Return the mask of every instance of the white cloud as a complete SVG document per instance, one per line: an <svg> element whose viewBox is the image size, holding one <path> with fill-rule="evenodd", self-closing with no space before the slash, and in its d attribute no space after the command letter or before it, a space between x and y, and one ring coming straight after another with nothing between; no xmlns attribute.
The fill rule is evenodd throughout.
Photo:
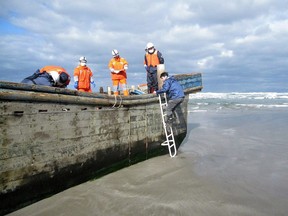
<svg viewBox="0 0 288 216"><path fill-rule="evenodd" d="M171 6L170 11L171 18L174 18L180 20L186 20L191 18L196 15L195 14L189 4L181 2L180 3L176 2L175 3L175 4Z"/></svg>
<svg viewBox="0 0 288 216"><path fill-rule="evenodd" d="M177 26L179 25L174 26L166 33L164 38L163 38L166 42L175 43L183 43L183 41L195 42L195 40L198 40L209 39L213 37L213 32L212 32L207 28L202 28L198 25L197 24L195 25L191 25Z"/></svg>
<svg viewBox="0 0 288 216"><path fill-rule="evenodd" d="M234 54L233 50L223 50L220 55L220 57L233 57L234 55Z"/></svg>
<svg viewBox="0 0 288 216"><path fill-rule="evenodd" d="M117 48L129 62L130 81L128 73L128 82L134 84L135 74L140 74L137 78L145 80L145 73L143 66L144 47L148 41L152 41L163 54L167 70L176 73L196 70L205 73L205 79L214 81L205 85L205 89L213 91L216 74L226 78L230 81L226 86L236 91L242 91L234 88L233 82L238 82L234 77L237 73L239 81L242 77L252 76L263 77L262 82L267 82L267 86L272 89L276 86L283 91L284 88L276 78L281 76L281 81L288 78L286 74L288 49L285 45L288 41L288 13L285 0L274 1L270 0L244 0L218 1L204 0L200 1L190 0L169 2L162 0L149 4L145 0L133 1L128 0L118 1L109 0L103 1L86 0L81 2L64 0L39 1L31 0L22 1L16 0L0 1L0 14L4 22L1 26L0 37L0 73L1 79L18 81L39 67L49 64L57 64L63 66L71 73L80 55L86 55L96 77L110 80L107 65L111 55L111 50Z"/></svg>
<svg viewBox="0 0 288 216"><path fill-rule="evenodd" d="M235 39L235 43L242 44L249 43L253 43L259 40L261 38L258 36L252 35L248 35L242 38L237 38Z"/></svg>
<svg viewBox="0 0 288 216"><path fill-rule="evenodd" d="M204 58L197 61L197 65L198 65L200 69L205 69L211 67L213 63L214 59L214 58L213 56L209 56L209 57Z"/></svg>
<svg viewBox="0 0 288 216"><path fill-rule="evenodd" d="M270 23L270 25L269 26L272 32L278 34L288 34L288 16L286 20L283 20L277 21Z"/></svg>

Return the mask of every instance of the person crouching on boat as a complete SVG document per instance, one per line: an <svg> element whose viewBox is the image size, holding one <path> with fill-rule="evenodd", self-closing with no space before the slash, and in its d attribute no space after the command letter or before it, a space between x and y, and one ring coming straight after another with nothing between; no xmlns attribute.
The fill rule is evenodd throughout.
<svg viewBox="0 0 288 216"><path fill-rule="evenodd" d="M87 92L92 92L92 89L91 87L92 85L94 89L96 86L96 85L93 79L93 74L91 70L86 64L87 64L87 60L86 57L82 56L79 60L79 64L74 70L74 88L80 91Z"/></svg>
<svg viewBox="0 0 288 216"><path fill-rule="evenodd" d="M128 63L125 58L120 57L118 50L114 49L112 50L112 54L113 58L109 61L108 67L111 73L111 76L113 85L113 89L114 95L118 95L119 94L118 90L119 86L119 84L121 84L123 91L124 96L128 96L129 94L129 92L127 88L127 74L126 72L128 68Z"/></svg>
<svg viewBox="0 0 288 216"><path fill-rule="evenodd" d="M66 88L67 86L70 82L70 76L64 68L59 66L46 66L42 68L37 70L34 74L22 80L21 83L31 84L48 86L53 87Z"/></svg>
<svg viewBox="0 0 288 216"><path fill-rule="evenodd" d="M168 123L172 123L173 119L173 113L176 108L184 101L184 97L185 97L183 89L179 82L172 76L170 78L167 72L163 72L162 74L161 72L160 78L163 82L163 85L161 89L153 92L153 93L158 95L163 93L167 93L166 94L168 98L168 102L166 111L167 113L167 121Z"/></svg>

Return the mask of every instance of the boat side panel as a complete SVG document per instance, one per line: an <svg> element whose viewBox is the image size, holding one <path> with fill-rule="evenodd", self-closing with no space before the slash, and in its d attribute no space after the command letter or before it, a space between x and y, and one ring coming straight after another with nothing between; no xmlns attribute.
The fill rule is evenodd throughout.
<svg viewBox="0 0 288 216"><path fill-rule="evenodd" d="M167 153L167 149L159 145L165 140L159 106L158 102L144 105L118 108L101 108L90 105L71 105L56 103L5 101L0 101L0 164L0 198L5 201L0 203L0 210L4 208L12 209L27 202L48 194L54 193L88 180L102 170L118 163L123 163L128 165L153 156L154 152L158 151L162 154ZM186 126L187 108L185 102L177 111L182 118L181 123L175 127L175 138L179 147L186 134Z"/></svg>

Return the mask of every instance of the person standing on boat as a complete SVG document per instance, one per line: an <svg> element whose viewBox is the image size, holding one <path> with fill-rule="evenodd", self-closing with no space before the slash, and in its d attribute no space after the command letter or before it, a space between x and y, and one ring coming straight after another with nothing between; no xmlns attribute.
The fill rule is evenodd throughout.
<svg viewBox="0 0 288 216"><path fill-rule="evenodd" d="M158 95L163 93L167 93L166 94L168 98L167 111L166 109L167 115L167 122L170 123L173 121L173 113L176 108L183 102L185 97L183 89L179 82L172 76L170 78L167 72L163 72L162 74L161 72L160 78L163 82L163 85L161 89L153 92Z"/></svg>
<svg viewBox="0 0 288 216"><path fill-rule="evenodd" d="M153 92L158 90L157 70L157 65L162 64L164 64L164 59L161 52L155 49L153 43L149 42L150 43L147 43L145 51L146 51L144 58L144 66L147 72L147 79L148 93L153 93Z"/></svg>
<svg viewBox="0 0 288 216"><path fill-rule="evenodd" d="M91 87L92 85L94 89L96 86L96 85L93 79L93 74L91 70L86 64L87 64L87 60L86 57L82 56L79 60L79 64L74 70L74 88L80 91L87 92L92 92L92 89Z"/></svg>
<svg viewBox="0 0 288 216"><path fill-rule="evenodd" d="M66 88L67 86L70 82L70 76L64 68L59 66L55 66L51 65L52 66L46 66L42 68L37 70L34 74L22 80L21 83L31 84L48 86L53 87L55 87Z"/></svg>
<svg viewBox="0 0 288 216"><path fill-rule="evenodd" d="M126 72L128 68L128 63L125 58L120 57L118 50L114 49L112 50L112 54L113 58L109 61L108 67L111 73L111 76L113 85L113 89L114 95L118 95L119 93L119 83L122 87L124 96L128 96L129 94L127 87L127 74Z"/></svg>

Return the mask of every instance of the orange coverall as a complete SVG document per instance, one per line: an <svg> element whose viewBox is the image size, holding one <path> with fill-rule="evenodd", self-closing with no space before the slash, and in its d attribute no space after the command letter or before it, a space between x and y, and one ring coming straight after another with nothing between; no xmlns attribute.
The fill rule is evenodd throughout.
<svg viewBox="0 0 288 216"><path fill-rule="evenodd" d="M92 92L91 86L90 83L93 82L93 74L90 68L86 66L82 66L78 65L74 70L74 80L77 81L78 81L78 90L81 91L88 92Z"/></svg>
<svg viewBox="0 0 288 216"><path fill-rule="evenodd" d="M54 71L58 72L58 74L62 73L63 72L67 74L69 78L66 82L65 85L67 86L70 82L70 76L66 70L62 67L58 66L50 65L48 66L44 66L44 67L40 69L40 73L42 73L46 71L48 73L52 71Z"/></svg>
<svg viewBox="0 0 288 216"><path fill-rule="evenodd" d="M112 68L114 71L115 72L111 72L111 76L113 84L113 89L114 95L118 95L118 89L119 83L120 83L123 89L124 96L128 96L129 94L129 93L126 86L127 84L127 77L126 68L128 68L128 62L123 58L119 57L111 59L108 65L108 67L110 70L110 72Z"/></svg>

